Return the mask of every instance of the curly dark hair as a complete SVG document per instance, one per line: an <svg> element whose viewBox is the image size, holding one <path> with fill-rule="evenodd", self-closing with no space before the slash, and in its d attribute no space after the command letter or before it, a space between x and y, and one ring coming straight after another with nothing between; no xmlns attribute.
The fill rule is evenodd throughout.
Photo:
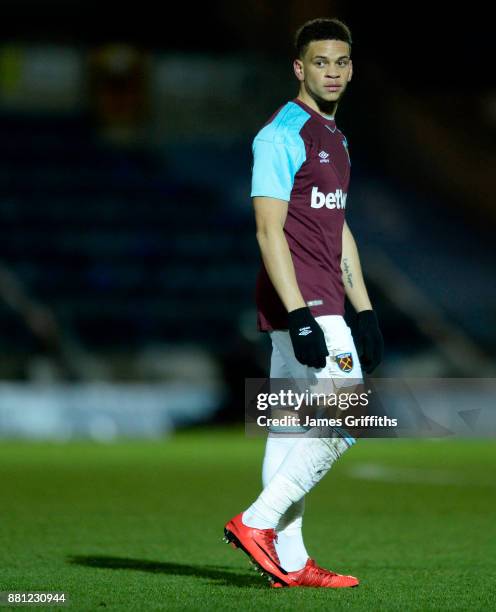
<svg viewBox="0 0 496 612"><path fill-rule="evenodd" d="M351 51L352 40L351 36L351 32L347 25L337 19L318 18L305 22L297 31L295 37L295 48L297 57L301 59L304 55L310 42L320 40L340 40L348 43Z"/></svg>

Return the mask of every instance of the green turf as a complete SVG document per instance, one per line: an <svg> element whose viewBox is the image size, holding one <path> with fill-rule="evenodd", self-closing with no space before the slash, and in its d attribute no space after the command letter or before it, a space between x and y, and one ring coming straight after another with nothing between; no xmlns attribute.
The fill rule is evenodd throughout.
<svg viewBox="0 0 496 612"><path fill-rule="evenodd" d="M487 610L495 608L496 542L496 444L486 441L362 441L349 451L308 497L304 531L308 550L324 566L360 577L361 586L352 590L302 589L269 589L264 580L252 572L244 555L221 543L223 523L250 503L259 490L263 440L247 439L240 430L220 431L185 432L163 442L125 442L108 445L89 443L60 444L9 442L0 443L0 485L2 490L0 516L1 555L0 590L68 592L73 610L282 610ZM356 472L372 464L380 479L357 479ZM382 480L381 469L386 469L387 480Z"/></svg>

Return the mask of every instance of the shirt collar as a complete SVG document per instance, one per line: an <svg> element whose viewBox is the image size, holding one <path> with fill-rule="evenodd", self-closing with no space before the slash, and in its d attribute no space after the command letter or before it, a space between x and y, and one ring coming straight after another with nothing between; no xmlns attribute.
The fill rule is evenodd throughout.
<svg viewBox="0 0 496 612"><path fill-rule="evenodd" d="M298 105L306 111L313 117L323 124L328 126L333 132L336 128L335 119L328 117L326 117L319 113L297 98L292 101Z"/></svg>

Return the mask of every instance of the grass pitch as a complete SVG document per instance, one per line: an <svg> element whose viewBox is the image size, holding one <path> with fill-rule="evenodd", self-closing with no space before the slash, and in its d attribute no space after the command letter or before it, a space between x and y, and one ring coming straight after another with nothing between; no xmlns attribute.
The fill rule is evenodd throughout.
<svg viewBox="0 0 496 612"><path fill-rule="evenodd" d="M0 443L0 483L2 494L0 514L1 548L0 591L63 591L69 594L71 610L305 610L486 610L495 608L496 542L496 444L489 441L362 441L348 452L308 497L303 531L309 552L321 565L360 577L362 585L351 590L305 589L270 589L265 581L250 570L246 556L221 543L224 523L251 502L258 492L264 440L247 439L241 430L205 430L180 434L162 442L122 442L108 445L82 442L66 444L9 442Z"/></svg>

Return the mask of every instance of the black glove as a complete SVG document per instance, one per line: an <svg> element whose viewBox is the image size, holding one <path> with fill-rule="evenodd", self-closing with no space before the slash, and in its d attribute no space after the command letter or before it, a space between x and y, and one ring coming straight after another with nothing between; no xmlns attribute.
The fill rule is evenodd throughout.
<svg viewBox="0 0 496 612"><path fill-rule="evenodd" d="M319 368L325 367L326 363L326 358L329 354L322 329L312 315L308 307L302 307L288 313L288 319L289 331L296 359L301 363L310 367Z"/></svg>
<svg viewBox="0 0 496 612"><path fill-rule="evenodd" d="M357 314L357 336L356 340L358 353L363 370L368 374L372 373L376 367L380 364L383 358L384 346L383 336L379 328L376 313L372 310L365 310Z"/></svg>

